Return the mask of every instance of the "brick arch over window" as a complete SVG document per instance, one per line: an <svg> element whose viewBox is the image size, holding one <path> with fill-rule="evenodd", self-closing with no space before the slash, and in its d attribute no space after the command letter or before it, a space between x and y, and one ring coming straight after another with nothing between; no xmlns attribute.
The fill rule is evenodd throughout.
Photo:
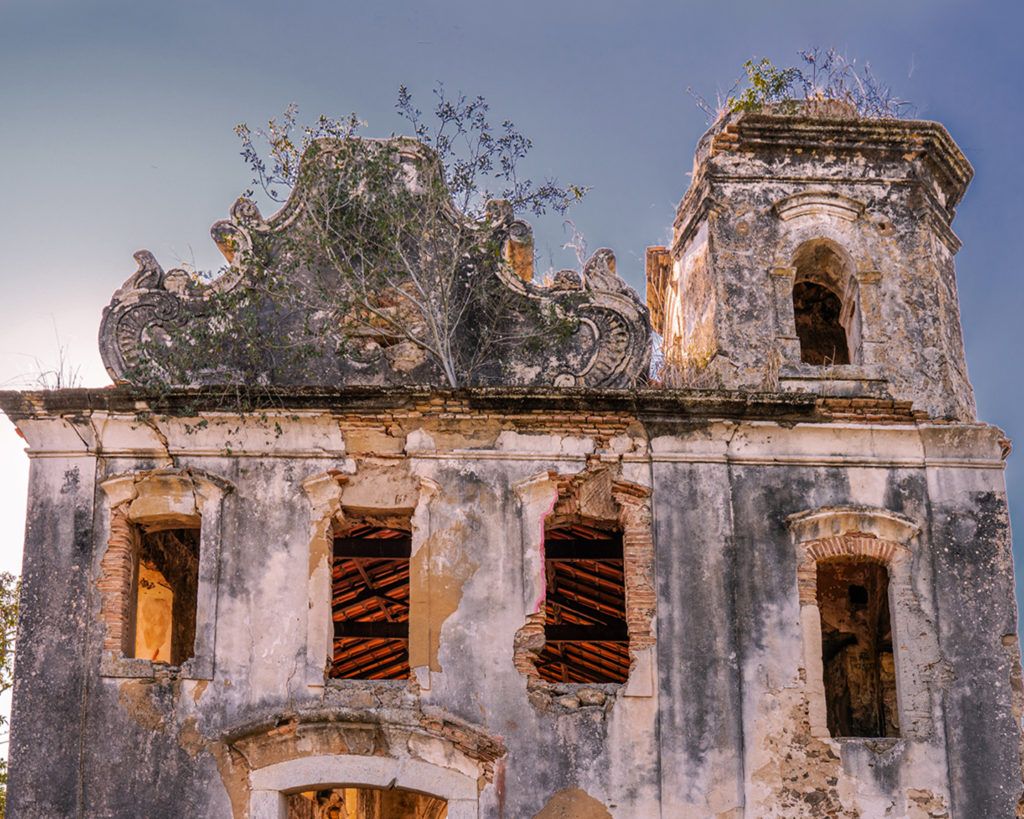
<svg viewBox="0 0 1024 819"><path fill-rule="evenodd" d="M818 563L829 559L844 558L865 559L877 562L889 569L895 557L901 556L905 547L898 543L858 533L845 535L829 537L804 544L804 558L798 567L798 588L801 605L817 604L817 569Z"/></svg>
<svg viewBox="0 0 1024 819"><path fill-rule="evenodd" d="M876 563L887 572L889 613L894 654L900 733L906 739L926 739L934 734L933 704L935 700L928 677L930 658L938 655L935 635L911 577L912 560L920 529L914 521L888 510L857 506L845 506L812 510L791 516L788 521L797 553L796 575L803 646L803 666L811 735L824 738L830 737L824 678L822 620L819 608L818 583L818 566L844 561ZM901 639L902 635L914 635L914 639Z"/></svg>
<svg viewBox="0 0 1024 819"><path fill-rule="evenodd" d="M222 502L233 487L223 479L195 469L175 470L160 469L115 476L100 483L107 497L108 523L107 547L100 559L97 584L100 597L99 616L104 628L104 650L100 673L106 676L125 677L149 677L154 675L154 663L150 659L134 656L135 630L134 616L136 575L143 532L187 531L196 533L193 586L190 591L194 596L194 630L190 629L188 645L182 647L181 677L196 679L213 679L216 618L216 592L221 544Z"/></svg>

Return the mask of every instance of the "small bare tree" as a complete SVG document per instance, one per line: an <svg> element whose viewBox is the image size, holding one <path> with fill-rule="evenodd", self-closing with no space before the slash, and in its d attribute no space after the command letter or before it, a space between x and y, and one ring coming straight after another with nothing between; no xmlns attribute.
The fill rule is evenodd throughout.
<svg viewBox="0 0 1024 819"><path fill-rule="evenodd" d="M277 202L286 199L292 188L301 188L305 216L272 257L245 260L257 272L251 286L206 298L207 313L235 313L240 301L272 300L275 310L260 309L260 327L230 328L236 348L239 337L249 338L255 355L267 356L268 321L300 322L304 332L286 334L296 355L308 336L338 335L353 355L398 346L409 369L430 358L453 388L486 377L507 347L542 343L553 334L572 331L554 307L542 309L538 300L525 299L494 271L502 263L500 246L518 213L563 213L586 194L586 188L545 179L537 184L520 170L533 144L508 119L493 127L484 98L450 97L438 86L430 116L424 116L405 87L399 89L396 109L410 126L412 136L370 141L357 136L361 123L354 114L340 120L321 116L312 126L300 126L295 105L264 129L236 128L256 185ZM205 335L177 343L186 353L215 347L216 323L194 330ZM280 349L271 352L283 362L290 352ZM298 274L312 286L293 287Z"/></svg>

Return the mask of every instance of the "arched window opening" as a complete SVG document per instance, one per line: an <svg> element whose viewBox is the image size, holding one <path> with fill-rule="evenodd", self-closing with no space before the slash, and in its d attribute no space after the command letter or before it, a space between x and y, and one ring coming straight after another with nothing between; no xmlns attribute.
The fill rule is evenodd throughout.
<svg viewBox="0 0 1024 819"><path fill-rule="evenodd" d="M401 526L357 525L334 539L332 585L333 656L329 676L336 679L407 679L410 673L408 664L411 536L407 523Z"/></svg>
<svg viewBox="0 0 1024 819"><path fill-rule="evenodd" d="M171 528L147 531L140 528L135 534L138 545L134 567L134 604L131 608L133 620L128 631L128 656L179 666L193 656L196 632L200 532L198 528Z"/></svg>
<svg viewBox="0 0 1024 819"><path fill-rule="evenodd" d="M858 358L861 331L856 282L852 274L852 266L837 247L827 240L819 239L806 242L800 246L794 257L795 276L792 295L796 334L799 339L802 363L818 366L853 363Z"/></svg>
<svg viewBox="0 0 1024 819"><path fill-rule="evenodd" d="M850 357L846 331L841 322L843 306L839 297L829 288L811 281L800 281L793 286L793 302L796 331L800 344L802 362L815 365L850 364Z"/></svg>
<svg viewBox="0 0 1024 819"><path fill-rule="evenodd" d="M297 793L288 797L287 819L446 819L448 813L446 800L400 788L347 787L322 790L313 790Z"/></svg>
<svg viewBox="0 0 1024 819"><path fill-rule="evenodd" d="M551 682L576 683L624 683L629 675L630 660L626 617L623 545L621 532L604 530L580 523L547 528L545 535L546 587L545 608L545 646L538 659L537 668L541 678Z"/></svg>
<svg viewBox="0 0 1024 819"><path fill-rule="evenodd" d="M895 670L888 596L889 579L886 567L879 562L851 557L820 561L817 566L817 600L821 621L823 671L828 729L832 737L899 737Z"/></svg>

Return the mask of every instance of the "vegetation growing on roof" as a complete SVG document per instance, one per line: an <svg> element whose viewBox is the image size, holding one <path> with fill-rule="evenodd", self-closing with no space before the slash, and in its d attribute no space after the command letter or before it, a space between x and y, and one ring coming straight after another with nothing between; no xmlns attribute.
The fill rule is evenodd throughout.
<svg viewBox="0 0 1024 819"><path fill-rule="evenodd" d="M691 89L687 89L712 122L729 113L770 109L779 113L816 112L833 114L844 110L853 115L870 118L901 118L911 116L915 113L911 103L895 95L891 88L876 76L868 62L860 63L842 54L834 48L822 49L815 47L799 52L800 61L794 66L778 66L769 59L754 57L743 63L744 73L724 95L719 94L714 105Z"/></svg>

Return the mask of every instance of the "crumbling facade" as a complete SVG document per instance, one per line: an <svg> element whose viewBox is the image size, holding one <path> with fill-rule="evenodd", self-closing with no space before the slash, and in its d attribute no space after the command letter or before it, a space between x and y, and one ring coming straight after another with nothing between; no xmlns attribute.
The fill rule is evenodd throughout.
<svg viewBox="0 0 1024 819"><path fill-rule="evenodd" d="M933 123L859 119L819 110L812 115L769 113L729 115L702 139L671 246L648 251L648 310L618 278L610 251L544 285L533 283L529 227L498 214L504 258L493 272L519 295L579 317L573 336L492 369L485 383L447 390L423 361L413 376L393 348L367 346L352 360L327 340L306 369L275 384L261 368L244 411L224 401L233 382L211 365L158 393L128 380L155 355L144 341L202 316L203 293L147 255L105 313L100 345L117 386L107 389L0 394L0 404L27 440L32 462L11 744L11 817L231 817L235 819L553 817L1008 817L1021 814L1022 686L1001 431L976 420L961 340L950 223L972 170L944 129ZM268 221L244 201L213 231L233 265L221 287L245 287L252 255L302 221L302 189ZM663 383L646 383L651 325L664 337Z"/></svg>

